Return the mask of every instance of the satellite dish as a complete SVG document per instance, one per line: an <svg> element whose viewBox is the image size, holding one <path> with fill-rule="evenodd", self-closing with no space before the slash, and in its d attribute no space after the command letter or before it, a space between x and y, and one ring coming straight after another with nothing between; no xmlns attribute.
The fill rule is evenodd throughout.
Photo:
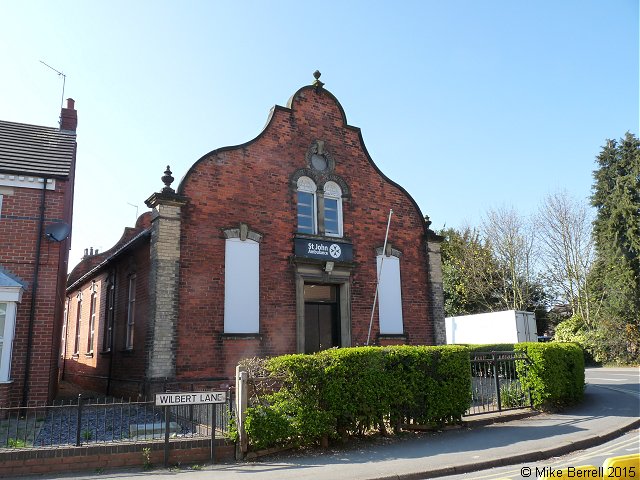
<svg viewBox="0 0 640 480"><path fill-rule="evenodd" d="M57 222L49 225L45 228L45 233L46 237L55 242L60 242L66 239L70 235L71 227L67 223L61 222Z"/></svg>

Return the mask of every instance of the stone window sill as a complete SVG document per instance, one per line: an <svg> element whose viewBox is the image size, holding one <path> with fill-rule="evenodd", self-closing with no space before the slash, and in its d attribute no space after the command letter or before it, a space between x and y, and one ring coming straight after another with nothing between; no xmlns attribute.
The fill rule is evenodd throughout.
<svg viewBox="0 0 640 480"><path fill-rule="evenodd" d="M253 339L258 340L262 340L262 334L256 333L224 333L220 335L224 339L229 339L231 340L235 339L240 340Z"/></svg>

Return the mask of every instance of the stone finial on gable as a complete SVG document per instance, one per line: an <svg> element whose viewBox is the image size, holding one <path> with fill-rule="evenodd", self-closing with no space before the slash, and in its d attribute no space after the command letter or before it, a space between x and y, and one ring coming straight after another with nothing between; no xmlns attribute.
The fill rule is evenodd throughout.
<svg viewBox="0 0 640 480"><path fill-rule="evenodd" d="M315 80L312 84L314 87L316 92L324 86L323 82L319 80L321 73L318 69L313 74Z"/></svg>
<svg viewBox="0 0 640 480"><path fill-rule="evenodd" d="M166 169L163 176L161 178L162 182L166 185L165 186L162 190L162 193L175 193L174 189L170 186L174 179L169 165L167 165Z"/></svg>
<svg viewBox="0 0 640 480"><path fill-rule="evenodd" d="M165 186L164 186L160 192L153 193L144 203L150 208L155 208L160 204L178 206L183 206L187 201L186 197L177 194L173 188L171 188L171 183L175 180L168 164L161 179Z"/></svg>

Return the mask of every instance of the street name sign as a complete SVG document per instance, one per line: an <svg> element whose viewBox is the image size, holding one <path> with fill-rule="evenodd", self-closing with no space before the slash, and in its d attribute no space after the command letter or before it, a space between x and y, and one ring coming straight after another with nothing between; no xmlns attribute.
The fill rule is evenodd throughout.
<svg viewBox="0 0 640 480"><path fill-rule="evenodd" d="M208 404L219 404L227 402L226 392L185 392L159 393L155 395L155 406L174 406L185 405Z"/></svg>

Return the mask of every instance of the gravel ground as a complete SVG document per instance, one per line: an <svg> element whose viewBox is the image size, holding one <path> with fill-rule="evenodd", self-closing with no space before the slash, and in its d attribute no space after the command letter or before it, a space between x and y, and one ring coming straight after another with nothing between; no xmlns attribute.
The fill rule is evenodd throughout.
<svg viewBox="0 0 640 480"><path fill-rule="evenodd" d="M150 424L164 422L164 417L149 404L122 404L108 405L100 404L98 405L84 405L82 409L82 417L80 427L80 437L82 444L129 440L129 428L131 424ZM43 423L34 441L34 446L47 446L71 444L75 446L78 428L78 406L65 406L63 407L50 407Z"/></svg>

